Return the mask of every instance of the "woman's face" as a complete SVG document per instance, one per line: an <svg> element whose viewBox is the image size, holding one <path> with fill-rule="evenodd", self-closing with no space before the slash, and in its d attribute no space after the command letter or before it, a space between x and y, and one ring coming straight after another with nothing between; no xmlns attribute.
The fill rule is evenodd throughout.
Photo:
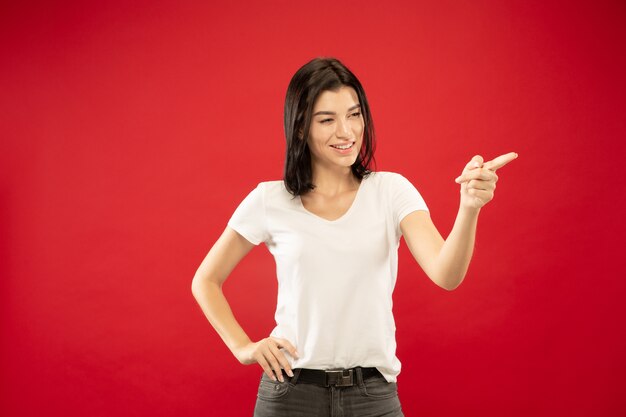
<svg viewBox="0 0 626 417"><path fill-rule="evenodd" d="M318 166L325 166L334 169L338 166L349 167L354 164L362 144L364 128L364 123L357 94L352 87L343 86L337 91L326 90L319 95L313 107L313 114L308 141L308 145L311 153L312 163Z"/></svg>

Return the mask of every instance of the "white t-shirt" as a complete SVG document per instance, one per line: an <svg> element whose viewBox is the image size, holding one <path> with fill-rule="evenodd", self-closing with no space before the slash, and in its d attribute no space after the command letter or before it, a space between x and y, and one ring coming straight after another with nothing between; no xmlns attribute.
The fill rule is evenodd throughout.
<svg viewBox="0 0 626 417"><path fill-rule="evenodd" d="M240 204L228 222L229 226L255 245L264 242L275 259L278 284L277 308L275 314L276 326L270 335L288 340L297 348L300 358L296 359L283 350L292 367L330 370L357 367L377 367L388 382L395 382L402 366L396 355L395 324L392 312L392 294L397 277L398 249L401 236L400 222L409 212L428 209L417 189L402 175L390 172L373 172L362 180L352 205L342 217L332 221L324 219L306 210L298 197L293 197L286 189L283 181L260 182Z"/></svg>

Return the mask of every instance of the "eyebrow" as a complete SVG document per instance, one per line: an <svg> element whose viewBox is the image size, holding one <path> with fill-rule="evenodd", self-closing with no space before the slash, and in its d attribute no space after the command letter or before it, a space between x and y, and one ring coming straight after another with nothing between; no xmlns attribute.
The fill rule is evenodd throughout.
<svg viewBox="0 0 626 417"><path fill-rule="evenodd" d="M314 117L318 115L336 115L336 113L335 112L327 111L319 111L313 114ZM356 109L361 107L361 105L360 104L356 104L348 109L348 113L349 112Z"/></svg>

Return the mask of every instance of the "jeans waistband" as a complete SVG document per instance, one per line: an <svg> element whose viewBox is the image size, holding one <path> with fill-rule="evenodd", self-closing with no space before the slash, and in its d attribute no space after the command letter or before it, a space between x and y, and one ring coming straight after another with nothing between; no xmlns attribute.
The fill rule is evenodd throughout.
<svg viewBox="0 0 626 417"><path fill-rule="evenodd" d="M332 370L323 370L303 368L298 368L292 370L294 375L289 382L293 384L300 382L315 384L324 387L336 386L337 387L347 387L362 384L364 379L374 376L384 377L375 367L355 367L355 368Z"/></svg>

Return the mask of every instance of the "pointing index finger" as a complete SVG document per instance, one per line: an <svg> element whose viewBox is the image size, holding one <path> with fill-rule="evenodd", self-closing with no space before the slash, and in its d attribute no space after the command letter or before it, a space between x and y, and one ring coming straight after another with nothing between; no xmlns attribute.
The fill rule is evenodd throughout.
<svg viewBox="0 0 626 417"><path fill-rule="evenodd" d="M495 172L498 169L502 167L518 157L518 154L514 152L509 153L505 154L493 159L493 160L486 162L483 167Z"/></svg>

